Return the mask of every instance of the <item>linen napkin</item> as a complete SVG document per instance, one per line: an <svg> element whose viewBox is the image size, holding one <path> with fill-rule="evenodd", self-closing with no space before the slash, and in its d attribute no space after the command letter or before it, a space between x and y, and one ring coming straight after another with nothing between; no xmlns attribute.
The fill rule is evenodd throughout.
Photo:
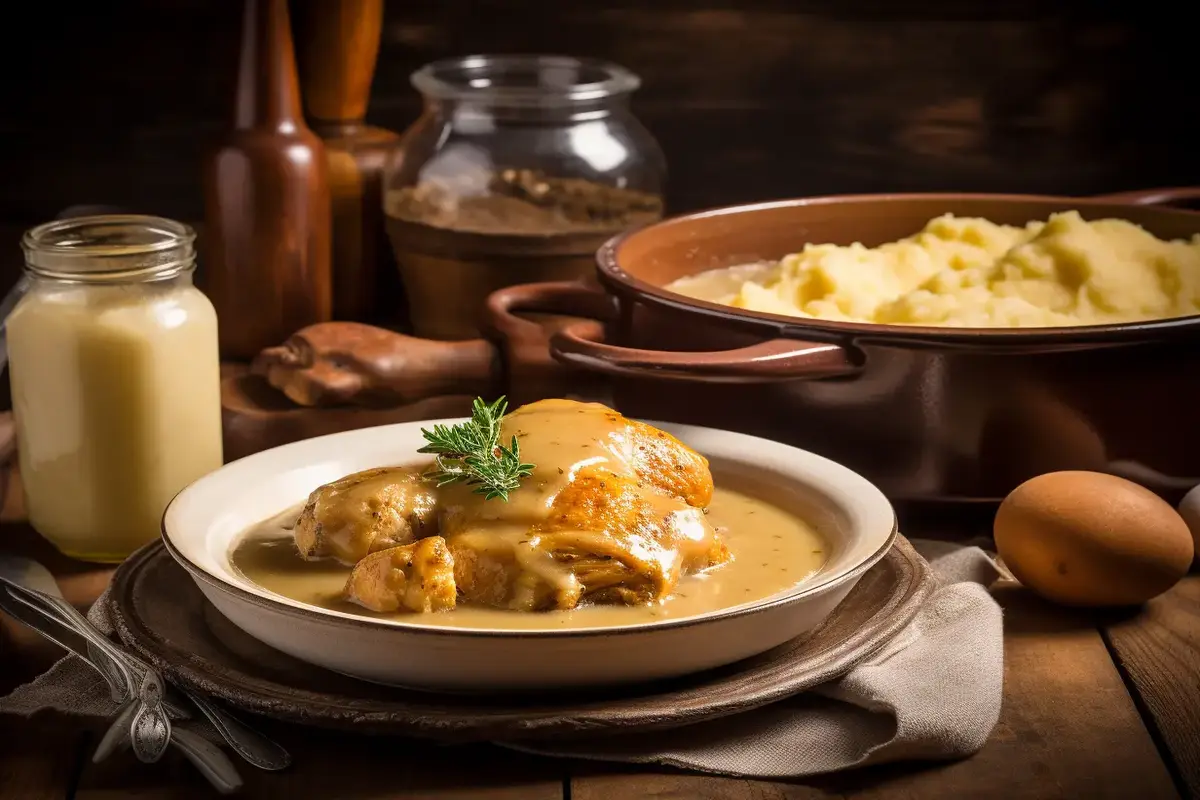
<svg viewBox="0 0 1200 800"><path fill-rule="evenodd" d="M986 589L1003 573L981 547L913 539L914 548L928 560L939 584L911 622L876 654L840 678L815 689L752 711L671 730L577 739L557 743L497 742L502 746L531 753L605 761L664 764L703 772L751 778L796 778L889 761L963 758L981 749L999 718L1003 677L1002 614ZM78 715L108 717L117 710L102 679L80 659L69 655L35 680L0 700L0 713L28 716L47 709ZM92 607L88 618L104 631L112 631L106 594Z"/></svg>

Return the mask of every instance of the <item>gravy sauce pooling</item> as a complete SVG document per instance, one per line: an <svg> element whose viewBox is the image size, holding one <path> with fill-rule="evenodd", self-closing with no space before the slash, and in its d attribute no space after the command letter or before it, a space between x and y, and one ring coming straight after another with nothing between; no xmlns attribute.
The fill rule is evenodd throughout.
<svg viewBox="0 0 1200 800"><path fill-rule="evenodd" d="M523 612L461 605L449 612L429 614L405 613L377 614L341 599L350 568L333 560L304 561L298 555L290 532L300 507L290 509L248 530L230 556L235 568L248 579L271 592L310 605L367 617L392 619L416 625L507 630L543 630L592 628L631 625L691 617L762 599L796 586L817 572L828 559L828 548L822 537L799 516L778 506L733 489L717 488L705 519L724 536L733 559L708 571L683 577L674 593L663 601L642 606L590 605L567 611ZM541 478L537 469L528 484L532 489L545 479L541 492L530 493L527 514L549 505L558 481L557 468L552 468ZM540 431L537 440L531 435L521 440L523 459L537 464L534 448L556 448L547 431ZM585 458L625 459L618 442L596 447ZM497 526L514 525L516 519L498 511ZM531 440L528 455L525 440ZM519 506L508 513L519 514Z"/></svg>

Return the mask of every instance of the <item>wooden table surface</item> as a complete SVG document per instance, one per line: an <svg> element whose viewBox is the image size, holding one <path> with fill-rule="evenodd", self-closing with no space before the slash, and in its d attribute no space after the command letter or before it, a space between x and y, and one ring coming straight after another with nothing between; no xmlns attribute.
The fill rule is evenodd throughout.
<svg viewBox="0 0 1200 800"><path fill-rule="evenodd" d="M272 775L238 763L246 783L241 796L304 798L414 798L512 800L617 800L658 799L803 800L832 797L889 800L928 798L1121 798L1200 797L1200 575L1193 575L1138 613L1111 617L1058 610L1014 586L995 592L1005 611L1005 683L1002 716L987 745L975 757L954 763L888 765L790 783L692 775L665 768L596 764L526 756L488 746L436 746L412 740L363 737L265 725L294 755L294 767ZM97 766L90 761L99 726L54 714L28 720L0 717L0 797L103 800L120 797L188 798L214 795L197 772L172 751L157 765L142 765L125 753ZM99 594L112 570L66 561L19 520L20 508L8 507L0 519L0 550L31 555L51 567L68 597L82 608ZM11 620L0 618L0 694L43 670L57 655L54 648ZM909 528L908 535L918 537L930 532Z"/></svg>

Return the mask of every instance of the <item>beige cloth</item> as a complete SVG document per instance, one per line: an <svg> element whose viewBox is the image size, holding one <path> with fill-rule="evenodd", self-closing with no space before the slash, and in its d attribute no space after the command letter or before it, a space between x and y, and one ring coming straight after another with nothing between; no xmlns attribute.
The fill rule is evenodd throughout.
<svg viewBox="0 0 1200 800"><path fill-rule="evenodd" d="M565 741L561 744L503 742L502 746L534 753L609 761L665 764L705 772L757 778L790 778L826 773L868 764L911 759L953 759L971 755L983 745L999 718L1003 677L1002 611L986 590L1001 574L992 559L979 547L915 540L912 545L928 559L941 584L910 624L876 655L843 677L817 689L750 712L669 731ZM117 710L101 677L74 656L64 658L42 676L0 700L0 712L27 716L45 709L92 716L109 716ZM102 629L112 631L103 597L88 615Z"/></svg>

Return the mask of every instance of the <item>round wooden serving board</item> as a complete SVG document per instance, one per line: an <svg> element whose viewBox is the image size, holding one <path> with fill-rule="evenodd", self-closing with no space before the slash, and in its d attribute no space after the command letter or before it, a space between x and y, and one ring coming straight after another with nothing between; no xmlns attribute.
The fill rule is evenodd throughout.
<svg viewBox="0 0 1200 800"><path fill-rule="evenodd" d="M829 681L865 660L908 623L935 584L927 564L901 536L890 552L868 572L823 625L809 635L737 664L681 679L587 694L489 697L442 695L377 686L309 665L259 643L219 614L206 600L186 572L156 542L134 554L115 573L110 597L112 617L120 638L177 683L226 701L237 708L281 720L327 728L417 736L445 741L516 740L677 727L753 709Z"/></svg>

